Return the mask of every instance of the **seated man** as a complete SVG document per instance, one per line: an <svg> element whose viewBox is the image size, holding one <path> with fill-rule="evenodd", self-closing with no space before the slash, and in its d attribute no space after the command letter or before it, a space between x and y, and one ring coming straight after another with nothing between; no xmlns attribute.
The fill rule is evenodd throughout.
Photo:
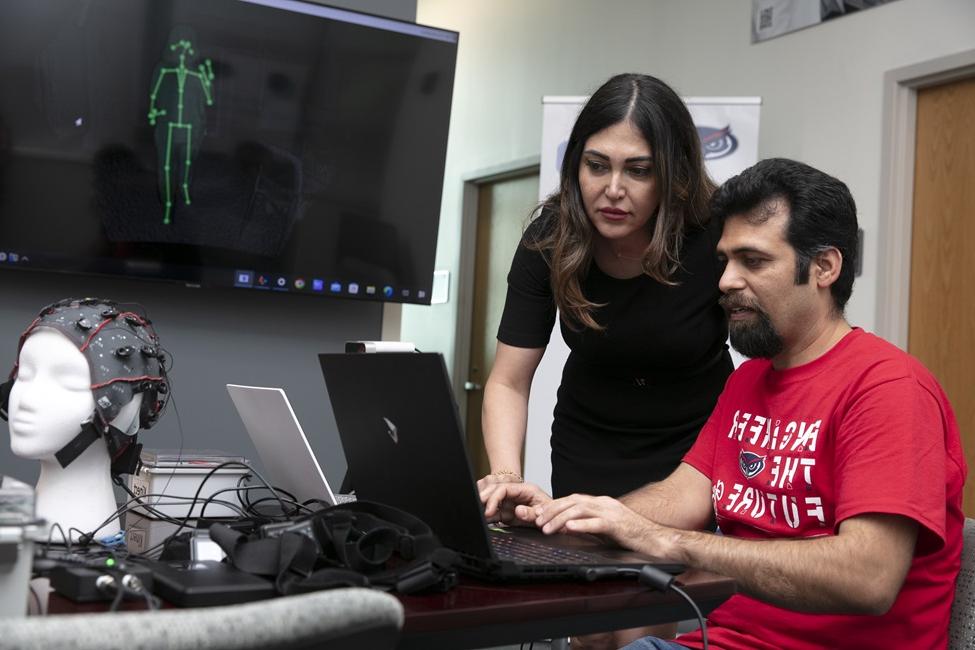
<svg viewBox="0 0 975 650"><path fill-rule="evenodd" d="M534 523L546 532L600 533L635 550L735 578L741 591L709 615L709 639L711 648L753 650L864 648L945 648L962 540L961 490L967 473L957 425L946 396L932 375L914 358L877 337L848 324L842 311L852 291L857 234L855 204L845 184L802 163L774 158L759 163L729 181L716 193L711 206L724 226L717 253L725 268L719 284L729 319L732 345L751 359L733 373L697 441L671 476L620 498L574 495L554 501L531 484L496 484L482 491L488 518ZM643 638L627 648L702 648L700 631L669 641ZM702 532L715 519L724 535Z"/></svg>

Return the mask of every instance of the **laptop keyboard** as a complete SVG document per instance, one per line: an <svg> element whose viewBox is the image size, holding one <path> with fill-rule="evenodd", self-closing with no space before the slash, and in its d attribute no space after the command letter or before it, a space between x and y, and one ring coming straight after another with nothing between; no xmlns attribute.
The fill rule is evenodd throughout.
<svg viewBox="0 0 975 650"><path fill-rule="evenodd" d="M524 539L501 533L489 535L494 552L499 559L514 562L518 564L555 565L603 565L607 563L607 559L597 554L535 543Z"/></svg>

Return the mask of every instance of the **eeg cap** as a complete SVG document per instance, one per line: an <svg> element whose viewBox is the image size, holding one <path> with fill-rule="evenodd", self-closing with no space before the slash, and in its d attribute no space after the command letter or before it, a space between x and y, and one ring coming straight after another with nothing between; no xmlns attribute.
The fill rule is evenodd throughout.
<svg viewBox="0 0 975 650"><path fill-rule="evenodd" d="M139 428L150 429L158 420L167 402L169 390L165 355L149 319L134 312L120 310L116 302L97 298L64 299L45 307L19 338L17 357L29 336L38 328L45 327L57 330L73 343L85 357L89 365L95 409L91 419L79 425L82 432L55 455L64 468L99 437L104 437L112 459L112 474L134 472L141 445L135 444L136 435L127 435L110 424L137 393L143 395L139 418ZM16 361L8 381L2 387L2 404L0 416L7 418L7 397L17 377L18 365Z"/></svg>

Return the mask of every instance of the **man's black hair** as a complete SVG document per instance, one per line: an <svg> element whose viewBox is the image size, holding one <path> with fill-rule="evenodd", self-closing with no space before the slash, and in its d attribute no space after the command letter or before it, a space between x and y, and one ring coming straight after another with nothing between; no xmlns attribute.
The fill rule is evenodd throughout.
<svg viewBox="0 0 975 650"><path fill-rule="evenodd" d="M852 292L858 240L858 227L855 202L847 186L841 181L804 163L782 158L772 158L761 161L725 182L711 198L711 215L722 222L733 215L762 223L775 213L769 209L777 200L787 204L789 217L786 232L786 239L796 252L795 284L808 283L811 262L816 255L834 246L843 255L840 275L830 288L836 312L842 314Z"/></svg>

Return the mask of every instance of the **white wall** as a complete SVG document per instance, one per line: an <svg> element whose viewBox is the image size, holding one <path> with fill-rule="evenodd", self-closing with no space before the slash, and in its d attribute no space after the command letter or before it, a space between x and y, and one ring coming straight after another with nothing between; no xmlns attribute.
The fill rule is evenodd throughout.
<svg viewBox="0 0 975 650"><path fill-rule="evenodd" d="M883 74L891 69L975 48L975 0L901 0L755 45L750 44L750 0L417 0L417 22L461 32L436 266L450 270L453 284L458 272L462 177L473 172L539 154L542 95L586 95L612 74L627 71L647 72L668 81L682 96L760 95L763 99L759 155L797 158L835 175L848 183L857 201L865 237L864 268L847 311L852 323L874 329L877 290L879 206ZM403 306L402 339L416 342L420 350L444 352L448 369L453 367L457 296L455 283L448 303L429 307Z"/></svg>

